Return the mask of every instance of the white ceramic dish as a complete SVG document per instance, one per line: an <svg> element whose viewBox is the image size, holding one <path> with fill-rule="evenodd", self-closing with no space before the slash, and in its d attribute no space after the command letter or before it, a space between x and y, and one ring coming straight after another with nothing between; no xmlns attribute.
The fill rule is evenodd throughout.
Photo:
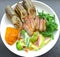
<svg viewBox="0 0 60 57"><path fill-rule="evenodd" d="M49 51L56 43L58 39L59 33L59 22L58 18L56 14L49 6L42 2L36 1L33 2L36 8L36 10L37 8L39 12L40 11L44 10L46 12L52 14L50 15L55 15L57 24L58 24L58 32L57 30L54 34L54 40L50 41L48 44L38 51L30 51L27 53L24 51L18 51L16 48L15 44L11 46L6 43L5 39L5 35L6 27L8 26L12 26L13 28L13 26L9 20L7 18L5 12L4 14L1 21L1 36L2 40L7 48L12 52L16 54L17 55L21 56L30 57L42 55ZM11 7L14 8L16 4L15 4Z"/></svg>

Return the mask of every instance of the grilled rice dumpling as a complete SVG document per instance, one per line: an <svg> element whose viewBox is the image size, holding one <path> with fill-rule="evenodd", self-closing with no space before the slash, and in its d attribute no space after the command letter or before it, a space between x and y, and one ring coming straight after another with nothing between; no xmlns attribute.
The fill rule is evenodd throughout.
<svg viewBox="0 0 60 57"><path fill-rule="evenodd" d="M23 0L22 5L23 3L23 7L27 10L28 15L29 15L33 18L35 18L36 14L36 10L32 2L30 1L32 0Z"/></svg>
<svg viewBox="0 0 60 57"><path fill-rule="evenodd" d="M22 21L21 23L20 19L15 12L11 7L9 4L7 7L6 5L5 11L8 18L9 19L10 19L12 23L13 23L16 28L22 28Z"/></svg>
<svg viewBox="0 0 60 57"><path fill-rule="evenodd" d="M26 18L27 14L26 10L24 8L21 4L22 3L17 3L16 7L15 8L16 13L18 14L22 21L23 23L25 18Z"/></svg>

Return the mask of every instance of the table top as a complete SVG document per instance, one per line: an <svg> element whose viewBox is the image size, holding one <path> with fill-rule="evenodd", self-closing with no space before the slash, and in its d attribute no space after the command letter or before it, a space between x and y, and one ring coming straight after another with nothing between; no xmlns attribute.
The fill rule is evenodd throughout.
<svg viewBox="0 0 60 57"><path fill-rule="evenodd" d="M60 18L59 14L60 16L60 0L38 0L45 3L51 7L56 13L58 17L59 18ZM60 40L59 38L57 42L55 45L50 51L40 57L60 57ZM0 39L0 57L21 57L14 54L5 47L5 44L4 46L2 39L1 41L1 36ZM0 0L0 22L1 20L3 15L5 11L4 12L5 6L9 4L10 5L12 5L18 1L16 0ZM17 0L19 1L21 0ZM60 36L58 37L60 38ZM60 19L59 20L60 22Z"/></svg>

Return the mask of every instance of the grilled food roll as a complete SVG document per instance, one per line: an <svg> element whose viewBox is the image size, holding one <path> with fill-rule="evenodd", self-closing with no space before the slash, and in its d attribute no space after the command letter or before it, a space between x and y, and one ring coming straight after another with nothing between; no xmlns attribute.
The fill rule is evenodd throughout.
<svg viewBox="0 0 60 57"><path fill-rule="evenodd" d="M7 16L10 20L13 16L16 16L16 14L13 9L12 9L10 5L7 5L5 9L5 11L7 15Z"/></svg>
<svg viewBox="0 0 60 57"><path fill-rule="evenodd" d="M22 28L22 23L19 18L15 12L11 7L9 4L5 9L6 14L8 18L9 19L10 19L12 23L13 23L16 28Z"/></svg>
<svg viewBox="0 0 60 57"><path fill-rule="evenodd" d="M32 0L23 0L22 5L23 3L23 7L27 10L28 15L32 16L32 18L35 18L36 14L36 10L32 2L30 1Z"/></svg>
<svg viewBox="0 0 60 57"><path fill-rule="evenodd" d="M25 18L26 18L27 14L26 10L24 8L21 4L22 3L17 3L16 7L15 5L15 10L16 12L19 16L21 19L23 23Z"/></svg>

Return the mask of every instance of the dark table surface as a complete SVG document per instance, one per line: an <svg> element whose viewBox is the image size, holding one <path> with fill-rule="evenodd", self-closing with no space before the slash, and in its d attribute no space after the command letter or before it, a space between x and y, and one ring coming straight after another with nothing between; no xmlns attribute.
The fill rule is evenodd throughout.
<svg viewBox="0 0 60 57"><path fill-rule="evenodd" d="M43 2L50 6L56 13L59 19L60 19L60 0L38 0ZM58 41L57 42L56 45L50 51L40 57L60 57L60 39L58 39ZM5 46L3 43L3 41L1 40L1 37L0 37L0 57L20 57L20 56L18 56L9 51ZM2 17L4 13L4 10L6 5L10 4L9 5L12 5L17 2L17 0L0 0L0 22ZM60 38L60 35L59 38ZM19 1L19 0L18 0Z"/></svg>

